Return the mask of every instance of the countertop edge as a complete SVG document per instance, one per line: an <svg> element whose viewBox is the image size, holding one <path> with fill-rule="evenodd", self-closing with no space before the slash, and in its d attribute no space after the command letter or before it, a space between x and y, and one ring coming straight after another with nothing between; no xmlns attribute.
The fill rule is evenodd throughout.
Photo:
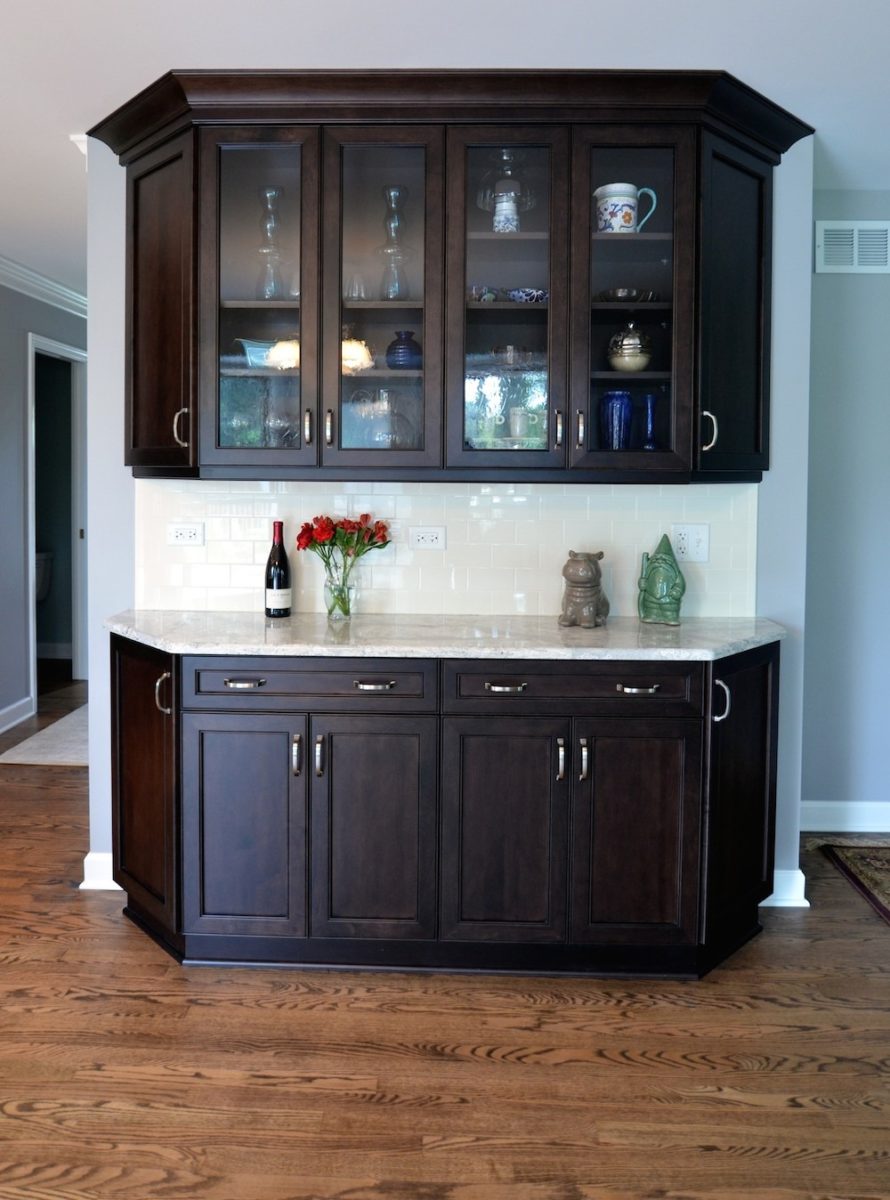
<svg viewBox="0 0 890 1200"><path fill-rule="evenodd" d="M243 625L258 623L254 614L180 613L170 610L134 610L109 617L103 624L107 631L167 653L185 656L304 657L529 660L552 661L715 661L783 639L787 631L779 624L763 618L693 618L676 626L645 625L633 618L614 618L600 630L560 629L555 618L490 617L417 617L420 623L413 640L405 617L356 616L347 628L328 625L322 614L307 614L289 620L287 625L264 625L262 639L252 631L245 636ZM310 633L294 636L294 625L309 624ZM231 621L232 633L200 626L222 626Z"/></svg>

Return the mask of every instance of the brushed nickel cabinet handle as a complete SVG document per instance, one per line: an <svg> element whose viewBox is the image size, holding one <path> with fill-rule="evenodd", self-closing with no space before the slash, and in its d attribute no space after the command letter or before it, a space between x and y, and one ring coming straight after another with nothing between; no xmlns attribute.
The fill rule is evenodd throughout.
<svg viewBox="0 0 890 1200"><path fill-rule="evenodd" d="M315 773L316 777L322 777L324 773L324 735L317 735L315 743Z"/></svg>
<svg viewBox="0 0 890 1200"><path fill-rule="evenodd" d="M701 447L702 451L707 451L712 449L715 445L718 439L718 424L716 416L708 410L702 410L702 417L710 419L713 427L711 440Z"/></svg>
<svg viewBox="0 0 890 1200"><path fill-rule="evenodd" d="M556 410L555 415L555 447L559 448L563 446L564 427L563 414L561 410Z"/></svg>
<svg viewBox="0 0 890 1200"><path fill-rule="evenodd" d="M628 686L618 683L616 686L616 690L621 693L628 695L655 695L660 689L660 684L655 684L648 687L640 687Z"/></svg>
<svg viewBox="0 0 890 1200"><path fill-rule="evenodd" d="M266 685L267 681L265 678L249 679L235 679L225 678L223 682L226 688L232 690L256 690Z"/></svg>
<svg viewBox="0 0 890 1200"><path fill-rule="evenodd" d="M333 413L331 409L327 409L325 416L325 444L329 446L333 446Z"/></svg>
<svg viewBox="0 0 890 1200"><path fill-rule="evenodd" d="M304 444L308 446L312 444L312 411L307 408L304 413L303 428L303 438Z"/></svg>
<svg viewBox="0 0 890 1200"><path fill-rule="evenodd" d="M577 410L576 417L577 417L576 448L583 449L585 444L585 437L586 429L585 416L583 410Z"/></svg>
<svg viewBox="0 0 890 1200"><path fill-rule="evenodd" d="M588 777L589 759L588 741L585 737L580 739L581 759L581 767L579 775L579 781L586 781Z"/></svg>
<svg viewBox="0 0 890 1200"><path fill-rule="evenodd" d="M172 707L166 707L161 703L160 696L160 690L164 682L172 677L170 671L164 671L156 681L154 687L154 698L157 709L164 715L170 715L172 712Z"/></svg>
<svg viewBox="0 0 890 1200"><path fill-rule="evenodd" d="M713 716L714 723L719 723L727 719L731 711L731 693L729 688L722 680L714 678L714 684L723 690L725 697L725 707L723 713L719 716Z"/></svg>
<svg viewBox="0 0 890 1200"><path fill-rule="evenodd" d="M353 685L358 691L365 692L385 692L394 689L397 685L397 681L393 680L382 682L369 682L358 680L353 680Z"/></svg>
<svg viewBox="0 0 890 1200"><path fill-rule="evenodd" d="M527 680L516 684L496 683L485 680L484 689L489 692L499 694L519 694L525 691L528 685Z"/></svg>
<svg viewBox="0 0 890 1200"><path fill-rule="evenodd" d="M180 447L188 447L188 441L181 438L179 432L179 425L181 417L188 414L188 407L181 407L173 417L172 432L174 440Z"/></svg>
<svg viewBox="0 0 890 1200"><path fill-rule="evenodd" d="M302 744L302 734L294 734L292 738L292 773L294 777L299 777L301 773Z"/></svg>
<svg viewBox="0 0 890 1200"><path fill-rule="evenodd" d="M565 780L565 768L566 764L565 749L565 739L561 737L557 737L557 755L558 759L557 768L556 780L560 782Z"/></svg>

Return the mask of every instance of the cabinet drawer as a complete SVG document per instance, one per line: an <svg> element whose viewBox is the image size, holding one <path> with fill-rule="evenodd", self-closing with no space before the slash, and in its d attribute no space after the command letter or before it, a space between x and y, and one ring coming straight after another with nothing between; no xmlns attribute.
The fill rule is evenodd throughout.
<svg viewBox="0 0 890 1200"><path fill-rule="evenodd" d="M682 716L702 713L703 664L695 662L596 661L588 662L493 661L447 660L443 668L444 711L452 713L503 712L545 714Z"/></svg>
<svg viewBox="0 0 890 1200"><path fill-rule="evenodd" d="M437 703L437 663L431 660L366 658L188 657L183 658L182 685L182 706L187 709L260 710L366 711L390 711L435 712Z"/></svg>

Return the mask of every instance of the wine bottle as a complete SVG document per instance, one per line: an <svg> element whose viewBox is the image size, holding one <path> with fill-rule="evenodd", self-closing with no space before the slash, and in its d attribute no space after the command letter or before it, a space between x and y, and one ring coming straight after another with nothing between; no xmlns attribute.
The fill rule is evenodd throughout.
<svg viewBox="0 0 890 1200"><path fill-rule="evenodd" d="M265 571L265 615L270 618L287 617L291 614L292 595L290 569L287 555L283 542L283 521L273 521L273 542L267 561Z"/></svg>

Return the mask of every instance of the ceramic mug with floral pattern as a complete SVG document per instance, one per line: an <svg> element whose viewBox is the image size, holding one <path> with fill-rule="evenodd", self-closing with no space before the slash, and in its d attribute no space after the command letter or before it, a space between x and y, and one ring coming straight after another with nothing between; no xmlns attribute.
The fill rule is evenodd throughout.
<svg viewBox="0 0 890 1200"><path fill-rule="evenodd" d="M597 232L632 233L639 232L655 211L657 204L656 194L651 188L645 187L639 188L629 183L613 183L600 186L594 192L596 211ZM642 220L638 220L638 207L639 197L644 195L650 198L651 206Z"/></svg>

